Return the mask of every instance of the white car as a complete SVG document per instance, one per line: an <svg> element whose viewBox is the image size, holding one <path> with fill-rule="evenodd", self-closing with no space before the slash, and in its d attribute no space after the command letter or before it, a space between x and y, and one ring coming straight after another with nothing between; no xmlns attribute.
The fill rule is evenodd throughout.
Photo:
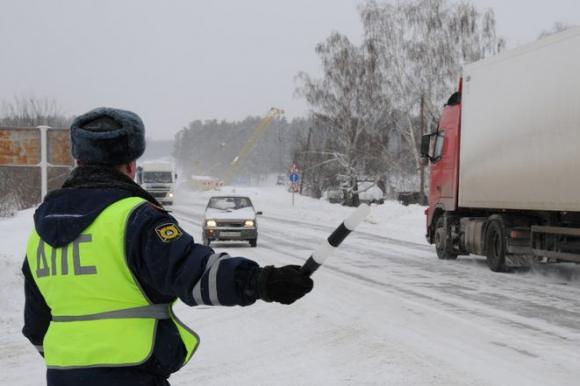
<svg viewBox="0 0 580 386"><path fill-rule="evenodd" d="M209 199L203 218L202 225L202 230L203 244L209 246L212 241L248 241L251 247L257 247L258 232L256 216L262 214L262 212L256 212L249 197L243 196L231 196L214 196Z"/></svg>

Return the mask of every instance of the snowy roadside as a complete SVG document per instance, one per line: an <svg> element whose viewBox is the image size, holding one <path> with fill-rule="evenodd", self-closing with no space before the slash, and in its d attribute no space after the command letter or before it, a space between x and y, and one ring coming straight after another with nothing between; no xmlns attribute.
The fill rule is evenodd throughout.
<svg viewBox="0 0 580 386"><path fill-rule="evenodd" d="M23 296L21 267L25 254L26 242L29 232L32 226L32 217L34 210L31 209L19 212L13 218L0 218L0 234L2 238L0 253L0 281L1 285L0 298L3 310L0 314L0 322L3 328L2 330L6 332L6 327L10 327L14 325L16 316L21 317L20 312L22 309Z"/></svg>
<svg viewBox="0 0 580 386"><path fill-rule="evenodd" d="M322 199L315 199L297 194L294 195L294 206L292 206L292 196L283 186L275 186L271 187L226 187L219 191L193 191L184 186L177 192L179 201L177 208L185 208L189 205L201 214L210 196L232 194L250 196L256 210L264 212L264 219L297 221L309 224L328 226L334 228L353 211L353 208L345 207L338 204L332 204ZM417 205L404 206L395 201L387 201L382 205L371 205L371 215L358 227L359 231L409 242L427 245L424 235L425 220L424 207Z"/></svg>
<svg viewBox="0 0 580 386"><path fill-rule="evenodd" d="M170 379L173 385L325 385L539 385L572 385L579 378L580 307L578 300L580 284L560 277L539 277L535 275L501 275L490 272L481 258L464 257L453 262L440 262L423 239L424 223L423 208L389 203L375 208L371 218L346 240L336 253L315 276L315 291L290 307L260 302L251 307L177 307L177 314L200 334L202 343L192 362ZM262 210L258 248L249 248L246 243L217 243L212 247L236 256L248 256L263 265L300 264L312 250L352 209L296 195L295 207L291 207L291 195L279 187L261 188L237 188L236 193L250 196L258 210ZM26 210L13 218L0 220L0 255L2 259L0 298L5 311L0 318L3 328L0 351L0 384L26 386L43 384L44 362L21 334L23 295L20 270L27 236L32 226L32 210ZM217 193L180 190L174 213L184 229L199 239L200 217L209 196ZM566 272L580 272L575 266Z"/></svg>
<svg viewBox="0 0 580 386"><path fill-rule="evenodd" d="M18 213L15 217L0 219L0 301L4 310L0 315L0 325L2 329L0 356L0 385L38 385L44 378L44 365L37 353L21 333L24 297L23 293L21 267L28 235L33 225L32 217L35 209L30 209ZM302 226L291 223L276 223L277 220L288 220L335 227L349 214L352 209L297 195L295 197L295 207L291 206L291 195L281 187L265 188L236 188L235 193L250 196L256 208L265 214L260 220L272 229L288 229L297 234ZM253 329L242 335L236 327L238 317L256 324L258 329L269 328L267 323L279 324L290 315L284 307L274 307L273 313L269 305L261 304L251 309L224 309L207 314L201 309L194 313L190 310L183 310L184 314L196 315L194 323L208 339L222 331L233 340L231 351L245 353L239 345L255 345L255 350L264 351L274 336L274 331L255 341L251 336ZM424 242L422 237L417 237L407 229L417 227L422 220L422 209L418 207L404 207L396 203L387 203L384 207L374 208L371 217L359 228L366 232L397 237L413 242ZM181 385L188 375L201 380L212 375L203 372L214 369L227 346L224 341L218 347L213 344L203 344L192 368L203 373L195 375L188 371L174 377L174 382ZM190 207L200 214L209 197L217 192L193 192L186 189L180 192L180 207ZM283 367L281 361L287 360L286 355L275 355L269 367L273 368L270 373L267 368L261 368L262 374L250 373L248 379L260 379L268 384L294 384L291 380L277 383L272 376ZM272 250L268 248L258 248L257 259L263 264L280 263L271 259ZM308 380L318 379L323 385L325 377L339 383L353 384L338 374L330 378L323 372L313 374ZM294 317L283 323L289 328L293 324L302 323L304 329L312 328L312 322L304 323ZM426 380L420 374L418 379L408 374L408 370L391 368L392 371L403 372L395 377ZM298 359L304 356L303 349L297 349L295 366L310 368ZM336 361L343 362L343 354L339 351L331 355ZM320 330L323 340L334 340L333 336ZM223 377L218 379L236 379L235 372L230 372ZM187 230L197 235L198 229L188 226ZM285 337L278 337L280 346L284 346ZM215 318L226 316L224 320L217 324ZM317 343L313 341L305 346L311 348ZM246 250L241 249L239 254L245 254ZM227 190L216 194L228 194ZM305 306L295 305L299 310ZM302 312L311 313L305 308Z"/></svg>
<svg viewBox="0 0 580 386"><path fill-rule="evenodd" d="M23 280L21 268L25 253L27 239L33 224L32 217L35 209L29 209L17 213L13 218L0 218L0 304L2 308L0 315L0 325L2 332L0 339L0 385L22 385L23 376L36 380L28 385L38 385L40 380L44 379L44 364L37 352L21 333L23 322L23 309L24 299Z"/></svg>
<svg viewBox="0 0 580 386"><path fill-rule="evenodd" d="M580 341L580 334L575 322L580 314L576 299L580 289L577 283L569 282L563 288L561 278L542 278L535 275L497 275L488 270L482 258L467 257L455 262L440 262L424 240L424 208L406 207L392 202L374 209L371 221L363 223L316 275L316 287L314 293L288 309L260 304L248 309L181 310L182 316L195 326L205 341L195 362L173 377L174 385L188 385L193 378L207 385L233 384L292 385L504 385L567 385L577 377L575 343ZM308 254L352 209L295 195L295 206L291 207L291 195L279 187L236 188L235 194L250 196L257 210L265 212L259 220L261 241L257 249L250 249L243 243L215 243L215 249L253 258L263 264L301 263ZM174 213L188 231L198 236L200 216L210 195L228 195L227 189L217 192L196 192L184 190ZM384 237L407 241L411 243L391 242Z"/></svg>

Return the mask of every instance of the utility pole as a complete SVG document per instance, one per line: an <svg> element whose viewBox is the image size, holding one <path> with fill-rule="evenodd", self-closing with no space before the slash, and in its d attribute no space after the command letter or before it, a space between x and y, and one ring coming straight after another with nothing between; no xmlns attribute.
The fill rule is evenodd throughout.
<svg viewBox="0 0 580 386"><path fill-rule="evenodd" d="M420 128L419 143L421 143L422 137L425 133L425 105L424 94L422 94L420 104ZM421 205L423 205L425 201L425 167L422 165L418 165L420 169L420 187L419 192L420 190Z"/></svg>
<svg viewBox="0 0 580 386"><path fill-rule="evenodd" d="M309 167L309 156L311 137L312 131L312 127L310 127L308 132L306 150L303 162L302 169L302 176L301 176L299 192L302 196L303 190L303 186L306 175L306 171Z"/></svg>
<svg viewBox="0 0 580 386"><path fill-rule="evenodd" d="M284 169L282 157L283 151L282 131L282 127L280 124L278 128L279 149L279 172L282 172Z"/></svg>
<svg viewBox="0 0 580 386"><path fill-rule="evenodd" d="M51 127L47 126L37 126L40 132L40 142L41 152L40 150L41 157L39 165L41 169L41 196L40 201L42 202L47 194L48 190L48 147L47 130Z"/></svg>

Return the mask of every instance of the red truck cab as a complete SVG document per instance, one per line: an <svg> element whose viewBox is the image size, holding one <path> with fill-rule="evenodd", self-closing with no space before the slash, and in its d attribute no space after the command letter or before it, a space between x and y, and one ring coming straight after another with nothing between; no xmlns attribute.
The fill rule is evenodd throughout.
<svg viewBox="0 0 580 386"><path fill-rule="evenodd" d="M461 113L461 91L454 93L445 106L436 132L423 137L422 148L423 155L431 161L428 207L426 211L427 219L427 238L430 243L434 242L436 225L442 214L448 211L456 211L458 204L459 156Z"/></svg>

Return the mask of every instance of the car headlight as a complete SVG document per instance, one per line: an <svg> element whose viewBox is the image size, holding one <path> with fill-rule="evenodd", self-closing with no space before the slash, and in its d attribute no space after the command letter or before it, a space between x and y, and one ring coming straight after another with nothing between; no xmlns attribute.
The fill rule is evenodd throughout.
<svg viewBox="0 0 580 386"><path fill-rule="evenodd" d="M217 225L216 221L214 220L207 220L206 223L207 227L216 227Z"/></svg>
<svg viewBox="0 0 580 386"><path fill-rule="evenodd" d="M255 222L252 220L246 220L244 224L245 227L253 227L255 226Z"/></svg>

